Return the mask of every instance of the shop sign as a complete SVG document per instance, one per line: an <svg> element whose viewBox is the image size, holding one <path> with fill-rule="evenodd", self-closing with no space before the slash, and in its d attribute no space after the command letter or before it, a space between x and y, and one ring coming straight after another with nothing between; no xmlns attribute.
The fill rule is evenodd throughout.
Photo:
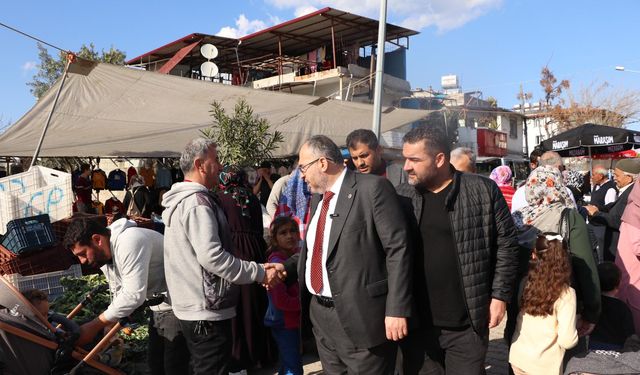
<svg viewBox="0 0 640 375"><path fill-rule="evenodd" d="M497 156L499 157L507 155L507 133L498 131L491 129L477 129L478 156Z"/></svg>

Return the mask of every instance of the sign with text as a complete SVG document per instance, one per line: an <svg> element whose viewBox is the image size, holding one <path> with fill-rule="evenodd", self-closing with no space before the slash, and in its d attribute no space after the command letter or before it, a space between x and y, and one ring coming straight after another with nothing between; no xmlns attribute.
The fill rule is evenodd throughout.
<svg viewBox="0 0 640 375"><path fill-rule="evenodd" d="M501 157L507 155L507 133L491 129L477 129L477 134L478 156L492 156Z"/></svg>

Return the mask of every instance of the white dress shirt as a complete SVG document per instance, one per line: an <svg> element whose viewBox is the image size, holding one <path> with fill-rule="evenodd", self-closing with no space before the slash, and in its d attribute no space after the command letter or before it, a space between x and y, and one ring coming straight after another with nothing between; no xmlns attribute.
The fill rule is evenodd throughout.
<svg viewBox="0 0 640 375"><path fill-rule="evenodd" d="M604 204L606 205L613 202L617 199L618 194L614 188L609 188L606 193L604 200ZM608 182L609 180L605 181L603 181L602 184L596 185L594 191L598 191L602 186L604 184Z"/></svg>
<svg viewBox="0 0 640 375"><path fill-rule="evenodd" d="M326 266L326 262L328 253L329 239L331 231L332 218L331 216L335 211L336 205L339 197L339 193L346 173L345 167L340 175L329 190L335 194L330 200L324 230L322 248L322 274L323 286L319 295L331 298L332 296ZM305 281L308 289L311 294L317 294L311 287L311 263L316 234L316 230L322 206L322 201L321 199L309 224L307 231L307 254L305 272Z"/></svg>

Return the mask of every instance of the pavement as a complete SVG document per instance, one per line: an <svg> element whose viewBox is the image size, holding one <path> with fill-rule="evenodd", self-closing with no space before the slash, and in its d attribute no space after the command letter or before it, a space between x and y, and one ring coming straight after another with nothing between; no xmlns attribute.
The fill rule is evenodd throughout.
<svg viewBox="0 0 640 375"><path fill-rule="evenodd" d="M500 325L495 328L490 330L488 351L486 357L486 375L508 375L508 348L505 342L502 338L506 320L506 315ZM304 374L309 375L319 375L323 374L322 368L317 355L307 354L303 356ZM276 368L264 368L262 369L249 371L249 375L273 375L277 374Z"/></svg>

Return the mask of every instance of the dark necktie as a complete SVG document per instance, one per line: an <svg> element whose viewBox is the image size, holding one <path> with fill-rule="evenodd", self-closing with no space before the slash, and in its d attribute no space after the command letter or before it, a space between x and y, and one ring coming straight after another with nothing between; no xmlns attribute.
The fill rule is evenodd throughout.
<svg viewBox="0 0 640 375"><path fill-rule="evenodd" d="M311 286L314 291L319 294L323 287L322 254L324 231L327 213L329 208L330 201L334 194L333 192L327 191L324 195L320 214L317 225L311 262L310 276Z"/></svg>

